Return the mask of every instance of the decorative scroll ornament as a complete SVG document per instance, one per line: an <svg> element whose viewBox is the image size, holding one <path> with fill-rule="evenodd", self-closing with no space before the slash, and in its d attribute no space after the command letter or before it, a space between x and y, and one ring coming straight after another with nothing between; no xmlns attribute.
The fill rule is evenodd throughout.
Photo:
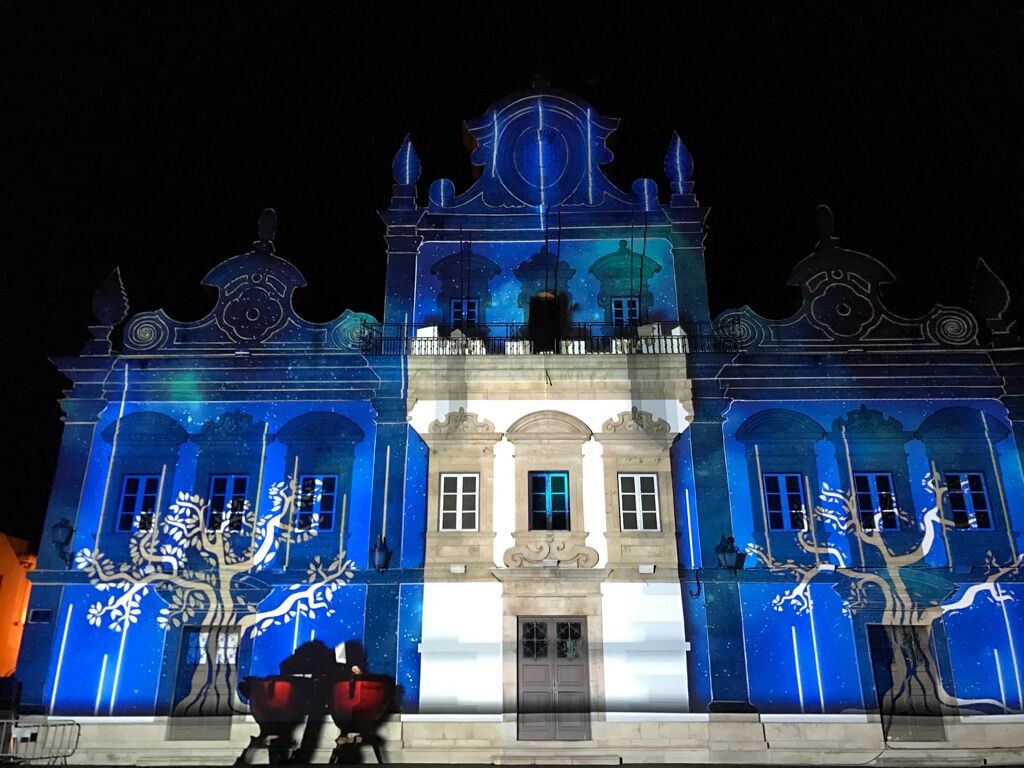
<svg viewBox="0 0 1024 768"><path fill-rule="evenodd" d="M616 417L604 422L602 431L607 434L627 434L668 435L671 431L671 427L665 420L655 417L649 412L640 410L635 405L629 412L623 411Z"/></svg>
<svg viewBox="0 0 1024 768"><path fill-rule="evenodd" d="M575 542L565 534L559 535L554 532L548 532L541 538L517 538L517 544L504 552L503 563L510 568L555 566L560 567L594 568L597 564L599 555L596 550Z"/></svg>
<svg viewBox="0 0 1024 768"><path fill-rule="evenodd" d="M457 411L450 412L441 420L435 420L428 426L428 433L435 435L458 435L481 434L493 434L495 430L493 425L490 421L480 418L476 413L468 412L461 406Z"/></svg>
<svg viewBox="0 0 1024 768"><path fill-rule="evenodd" d="M833 236L834 217L828 206L817 206L819 240L814 251L795 266L787 284L801 289L803 301L800 309L788 319L770 320L759 316L748 307L726 311L715 320L718 328L724 331L726 321L736 324L746 349L767 349L794 346L829 349L850 347L899 349L904 348L977 346L978 326L974 316L965 309L938 305L922 317L910 318L899 315L888 308L883 300L881 286L895 282L895 276L884 264L869 255L839 247L837 238Z"/></svg>

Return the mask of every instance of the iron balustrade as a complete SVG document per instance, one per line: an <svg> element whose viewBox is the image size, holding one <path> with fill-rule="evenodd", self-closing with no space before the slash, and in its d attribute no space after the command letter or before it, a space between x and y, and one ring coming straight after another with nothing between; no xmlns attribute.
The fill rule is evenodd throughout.
<svg viewBox="0 0 1024 768"><path fill-rule="evenodd" d="M360 332L360 348L365 355L521 355L545 353L552 354L651 354L730 353L741 351L743 347L741 329L736 322L719 323L658 321L646 324L621 324L602 322L569 324L557 330L540 333L528 324L503 323L421 326L364 322Z"/></svg>

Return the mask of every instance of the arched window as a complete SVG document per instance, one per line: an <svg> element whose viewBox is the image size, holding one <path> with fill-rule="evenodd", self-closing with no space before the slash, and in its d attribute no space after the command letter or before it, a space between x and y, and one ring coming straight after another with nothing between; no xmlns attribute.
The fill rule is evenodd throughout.
<svg viewBox="0 0 1024 768"><path fill-rule="evenodd" d="M759 544L778 559L805 558L796 540L795 533L815 524L809 510L819 489L816 460L815 444L825 436L825 430L815 421L806 415L786 409L770 409L751 416L737 430L736 439L744 445L751 492L754 531ZM819 525L813 531L819 542L826 538L826 532Z"/></svg>
<svg viewBox="0 0 1024 768"><path fill-rule="evenodd" d="M174 479L180 447L188 438L187 432L177 421L163 414L152 412L136 412L125 416L107 427L101 434L102 439L112 445L112 463L107 489L103 528L128 534L137 528L148 529L153 523L154 516L161 507L165 507Z"/></svg>

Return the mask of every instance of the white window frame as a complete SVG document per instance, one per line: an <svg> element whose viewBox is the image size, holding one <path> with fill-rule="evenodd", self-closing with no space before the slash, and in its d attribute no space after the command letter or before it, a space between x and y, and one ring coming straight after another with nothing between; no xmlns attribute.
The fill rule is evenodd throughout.
<svg viewBox="0 0 1024 768"><path fill-rule="evenodd" d="M464 472L446 472L440 473L438 489L438 532L475 532L479 530L480 518L480 473ZM471 510L463 510L464 484L465 479L470 477L474 479L475 490L473 492L475 509ZM446 478L455 478L457 482L455 494L445 492L445 482ZM444 515L454 513L456 518L456 525L453 529L444 527ZM455 496L456 506L455 510L444 510L445 496ZM463 527L463 515L472 512L474 522L473 527Z"/></svg>
<svg viewBox="0 0 1024 768"><path fill-rule="evenodd" d="M620 528L621 532L640 533L653 533L661 531L660 516L660 506L658 474L653 472L645 472L641 473L618 473L617 484ZM641 478L651 478L654 482L654 512L656 516L656 528L648 528L644 526L644 514L653 511L642 508L642 494L640 490ZM637 515L637 528L626 528L624 524L624 517L626 513ZM623 501L625 496L633 496L636 500L635 510L625 510ZM634 491L630 492L624 491L622 482L624 478L632 478L634 482Z"/></svg>

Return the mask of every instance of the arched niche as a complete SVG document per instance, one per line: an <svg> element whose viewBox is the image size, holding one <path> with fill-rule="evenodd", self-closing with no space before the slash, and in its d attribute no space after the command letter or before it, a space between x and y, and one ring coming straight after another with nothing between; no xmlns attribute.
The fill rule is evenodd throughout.
<svg viewBox="0 0 1024 768"><path fill-rule="evenodd" d="M818 542L824 542L828 537L828 530L812 517L811 510L820 489L817 467L815 444L825 437L826 431L818 422L805 414L789 409L776 408L758 412L747 419L736 432L736 439L744 445L748 480L752 505L753 529L757 542L778 560L795 559L803 562L810 557L799 547L796 530L772 530L765 492L765 475L800 475L803 481L801 490L805 518Z"/></svg>

